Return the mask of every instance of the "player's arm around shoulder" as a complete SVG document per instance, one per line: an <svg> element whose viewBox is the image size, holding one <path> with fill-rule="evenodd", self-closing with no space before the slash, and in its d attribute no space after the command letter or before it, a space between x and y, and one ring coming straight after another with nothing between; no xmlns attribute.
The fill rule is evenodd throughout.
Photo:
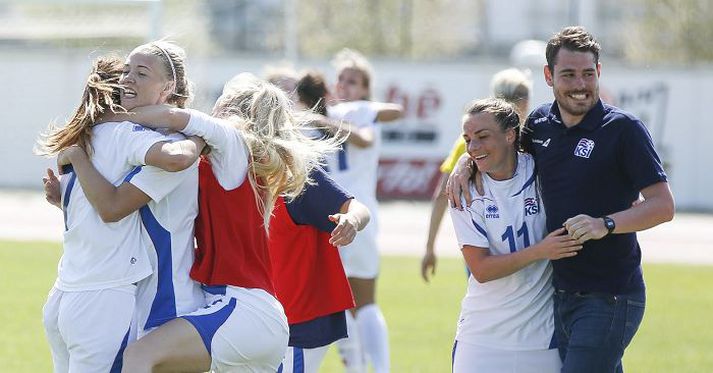
<svg viewBox="0 0 713 373"><path fill-rule="evenodd" d="M103 175L96 169L85 152L76 145L61 152L58 157L58 165L72 164L74 171L87 199L105 223L117 222L147 203L151 200L147 195L137 188L125 182L118 188L105 179Z"/></svg>

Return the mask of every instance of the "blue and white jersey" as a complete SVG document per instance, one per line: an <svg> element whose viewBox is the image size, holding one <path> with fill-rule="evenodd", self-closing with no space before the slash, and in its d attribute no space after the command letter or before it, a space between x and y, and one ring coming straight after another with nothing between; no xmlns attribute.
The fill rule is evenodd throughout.
<svg viewBox="0 0 713 373"><path fill-rule="evenodd" d="M463 300L457 331L456 340L495 349L512 350L541 350L550 348L554 337L553 306L552 299L553 289L551 284L552 270L549 261L543 260L533 263L511 275L481 284L471 275L468 281L467 293ZM465 245L489 249L491 255L506 255L541 241L546 234L544 209L537 188L534 161L530 155L519 153L516 171L512 179L497 181L483 173L484 195L478 197L473 184L470 189L474 199L471 205L460 211L451 207L450 213L461 250Z"/></svg>
<svg viewBox="0 0 713 373"><path fill-rule="evenodd" d="M135 283L151 274L152 270L146 249L148 244L140 233L142 228L138 212L131 213L120 221L112 223L104 223L87 199L78 180L73 172L62 173L60 180L63 210L65 217L65 229L63 241L64 252L58 266L58 277L54 286L63 291L82 291L103 289ZM134 167L145 163L145 156L150 147L156 143L168 140L159 133L129 122L109 122L94 126L92 130L91 146L93 150L91 161L99 173L112 184L119 185Z"/></svg>
<svg viewBox="0 0 713 373"><path fill-rule="evenodd" d="M369 226L376 227L377 223L377 210L378 204L376 198L377 177L379 157L381 146L381 129L375 122L378 112L371 101L354 101L341 103L327 108L330 119L346 121L355 128L371 128L374 133L374 142L370 147L361 148L345 142L339 151L332 154L328 157L328 171L332 179L338 184L353 194L355 198L366 205L372 213L372 220Z"/></svg>
<svg viewBox="0 0 713 373"><path fill-rule="evenodd" d="M153 270L152 275L140 283L137 295L136 319L139 337L143 335L142 331L147 331L179 316L193 311L205 305L205 300L199 285L188 276L194 260L194 221L198 212L198 161L191 166L180 172L168 172L156 167L146 166L136 168L124 179L152 198L148 204L139 209L139 213L143 227L142 232L144 241L148 243L148 254ZM173 134L167 137L172 141L186 139L182 134Z"/></svg>

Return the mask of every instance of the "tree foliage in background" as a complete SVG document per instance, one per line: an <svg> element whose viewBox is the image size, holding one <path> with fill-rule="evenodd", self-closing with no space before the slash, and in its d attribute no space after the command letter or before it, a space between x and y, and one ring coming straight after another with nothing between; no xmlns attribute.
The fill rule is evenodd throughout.
<svg viewBox="0 0 713 373"><path fill-rule="evenodd" d="M408 58L446 58L451 57L471 48L477 42L479 13L481 0L432 0L428 1L408 0L348 0L344 1L322 0L296 0L298 4L297 11L300 55L307 57L327 57L342 48L347 47L359 50L368 55L389 56Z"/></svg>
<svg viewBox="0 0 713 373"><path fill-rule="evenodd" d="M642 14L632 26L632 32L628 33L626 47L624 51L626 58L630 61L638 64L661 63L686 64L713 63L713 1L709 0L638 0Z"/></svg>

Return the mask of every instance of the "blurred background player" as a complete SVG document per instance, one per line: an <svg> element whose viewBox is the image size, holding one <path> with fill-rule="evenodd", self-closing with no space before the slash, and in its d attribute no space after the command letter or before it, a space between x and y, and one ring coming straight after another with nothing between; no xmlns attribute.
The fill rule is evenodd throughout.
<svg viewBox="0 0 713 373"><path fill-rule="evenodd" d="M350 137L336 154L331 155L328 163L330 176L369 208L372 218L371 223L348 245L340 247L340 254L355 298L356 308L353 312L358 328L347 314L349 338L337 342L348 371L364 371L364 352L376 373L388 372L390 368L387 326L382 313L375 301L376 278L379 272L379 255L376 239L378 227L378 203L376 199L377 170L381 143L381 132L378 123L399 119L404 114L401 105L375 102L370 101L373 76L371 66L364 56L352 50L344 49L336 55L333 61L338 77L336 88L337 105L327 107L329 118L351 123L351 132L356 132L363 141ZM357 337L360 343L354 342Z"/></svg>

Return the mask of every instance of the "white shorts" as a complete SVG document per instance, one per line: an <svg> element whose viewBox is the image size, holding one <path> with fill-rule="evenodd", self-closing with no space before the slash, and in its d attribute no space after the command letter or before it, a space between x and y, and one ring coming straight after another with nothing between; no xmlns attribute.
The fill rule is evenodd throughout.
<svg viewBox="0 0 713 373"><path fill-rule="evenodd" d="M330 345L307 349L289 346L282 363L276 373L318 373L321 364L328 350Z"/></svg>
<svg viewBox="0 0 713 373"><path fill-rule="evenodd" d="M52 357L55 373L78 372L121 372L123 351L129 341L129 332L135 305L136 285L126 285L109 289L66 292L53 287L43 308L43 321Z"/></svg>
<svg viewBox="0 0 713 373"><path fill-rule="evenodd" d="M193 325L199 333L212 359L211 370L215 372L276 372L286 351L289 337L289 330L286 316L281 305L273 296L261 289L249 289L229 286L206 288L205 293L208 306L181 317Z"/></svg>
<svg viewBox="0 0 713 373"><path fill-rule="evenodd" d="M503 372L522 373L559 373L562 365L557 348L545 350L517 351L511 351L495 349L479 346L460 341L456 341L453 348L453 373L499 373Z"/></svg>
<svg viewBox="0 0 713 373"><path fill-rule="evenodd" d="M353 242L345 246L339 247L339 251L346 275L350 278L373 279L377 277L379 272L379 256L377 240L377 226L370 223L361 231L357 233Z"/></svg>

